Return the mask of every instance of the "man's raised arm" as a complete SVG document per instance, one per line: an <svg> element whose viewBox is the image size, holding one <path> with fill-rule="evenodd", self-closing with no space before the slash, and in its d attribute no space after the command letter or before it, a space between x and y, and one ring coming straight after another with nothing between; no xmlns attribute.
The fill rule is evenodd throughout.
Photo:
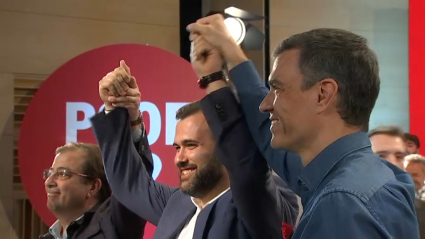
<svg viewBox="0 0 425 239"><path fill-rule="evenodd" d="M282 238L282 221L288 222L296 218L297 212L294 208L281 194L272 177L272 173L266 161L259 151L253 140L243 116L243 112L230 88L228 87L223 74L221 73L222 59L216 50L201 37L197 37L194 41L194 51L196 55L192 64L199 77L203 76L199 83L201 88L205 88L208 95L201 100L200 104L216 143L216 155L226 168L230 179L230 186L239 217L243 222L253 238ZM291 192L288 196L295 199L295 195ZM205 58L201 55L209 55Z"/></svg>
<svg viewBox="0 0 425 239"><path fill-rule="evenodd" d="M101 98L105 104L105 112L98 113L91 119L94 133L101 150L104 162L105 171L110 185L116 199L126 207L142 218L156 225L169 198L176 189L154 181L151 177L151 154L146 135L142 134L141 138L136 139L132 136L131 125L140 125L141 116L139 111L140 93L135 79L130 74L129 69L122 60L120 66L103 78L99 84L99 93ZM135 144L140 146L136 150ZM140 141L136 143L133 141Z"/></svg>
<svg viewBox="0 0 425 239"><path fill-rule="evenodd" d="M253 64L247 58L239 46L236 44L224 23L223 15L217 14L200 19L195 23L191 24L186 28L194 35L200 35L216 48L224 58L230 71L230 79L234 82L243 111L251 133L256 144L260 151L277 174L286 181L294 192L300 195L300 191L298 185L298 177L303 167L300 157L295 154L281 150L275 150L270 146L271 134L269 129L271 124L267 114L261 113L259 109L260 104L268 92Z"/></svg>
<svg viewBox="0 0 425 239"><path fill-rule="evenodd" d="M126 207L112 194L108 205L112 222L118 234L119 238L138 239L143 238L146 224L146 220L142 218L130 210ZM132 124L131 131L132 129L132 138L136 148L138 149L138 152L149 175L152 176L153 170L153 164L152 155L147 139L143 122L140 115L140 123Z"/></svg>

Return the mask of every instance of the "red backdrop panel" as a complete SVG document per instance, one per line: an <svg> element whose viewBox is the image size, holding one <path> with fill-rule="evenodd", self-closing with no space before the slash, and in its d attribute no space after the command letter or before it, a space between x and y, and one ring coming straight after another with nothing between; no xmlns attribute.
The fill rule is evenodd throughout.
<svg viewBox="0 0 425 239"><path fill-rule="evenodd" d="M425 114L425 83L424 79L425 75L425 16L425 0L410 0L409 3L409 90L410 112L410 132L419 136L420 139L425 139L425 128L424 124Z"/></svg>

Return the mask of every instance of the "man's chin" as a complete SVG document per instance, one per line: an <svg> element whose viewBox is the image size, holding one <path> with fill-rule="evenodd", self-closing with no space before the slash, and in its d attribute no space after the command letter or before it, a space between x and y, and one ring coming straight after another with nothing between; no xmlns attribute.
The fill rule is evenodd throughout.
<svg viewBox="0 0 425 239"><path fill-rule="evenodd" d="M54 203L48 202L47 205L47 207L50 211L54 212L59 210L60 206Z"/></svg>
<svg viewBox="0 0 425 239"><path fill-rule="evenodd" d="M187 180L180 180L179 185L180 190L183 190L184 191L190 188L190 185L189 180L185 179Z"/></svg>
<svg viewBox="0 0 425 239"><path fill-rule="evenodd" d="M192 193L193 195L193 185L191 181L191 180L186 179L182 181L180 181L179 188L182 192L188 195L193 196Z"/></svg>
<svg viewBox="0 0 425 239"><path fill-rule="evenodd" d="M275 135L272 135L271 141L270 143L271 147L275 149L280 149L285 147L283 146L281 141L283 141L279 139L279 136L276 137Z"/></svg>

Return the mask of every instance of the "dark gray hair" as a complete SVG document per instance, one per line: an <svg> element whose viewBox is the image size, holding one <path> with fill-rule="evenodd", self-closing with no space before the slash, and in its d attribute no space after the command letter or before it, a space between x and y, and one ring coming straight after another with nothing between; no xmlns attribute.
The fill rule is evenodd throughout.
<svg viewBox="0 0 425 239"><path fill-rule="evenodd" d="M300 52L299 59L299 68L304 77L304 81L302 86L302 90L310 89L316 83L326 78L331 78L335 80L338 85L338 93L339 101L337 106L340 117L349 125L362 126L363 130L367 131L370 117L372 111L379 93L380 87L379 67L376 54L368 47L367 42L365 38L345 30L326 28L321 28L293 35L282 41L278 47L274 50L273 58L275 58L285 51L297 48Z"/></svg>

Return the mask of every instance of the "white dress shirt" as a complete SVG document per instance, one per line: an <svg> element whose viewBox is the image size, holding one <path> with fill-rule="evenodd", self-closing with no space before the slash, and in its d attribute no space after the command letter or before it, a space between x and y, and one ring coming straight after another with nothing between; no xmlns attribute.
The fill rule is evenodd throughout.
<svg viewBox="0 0 425 239"><path fill-rule="evenodd" d="M195 201L193 197L191 197L191 199L193 203L196 207L197 209L195 213L188 223L186 224L182 230L177 238L178 239L192 239L193 237L194 232L197 218L201 210L202 210ZM231 188L228 188L211 200L204 205L204 208L216 200L229 190Z"/></svg>

